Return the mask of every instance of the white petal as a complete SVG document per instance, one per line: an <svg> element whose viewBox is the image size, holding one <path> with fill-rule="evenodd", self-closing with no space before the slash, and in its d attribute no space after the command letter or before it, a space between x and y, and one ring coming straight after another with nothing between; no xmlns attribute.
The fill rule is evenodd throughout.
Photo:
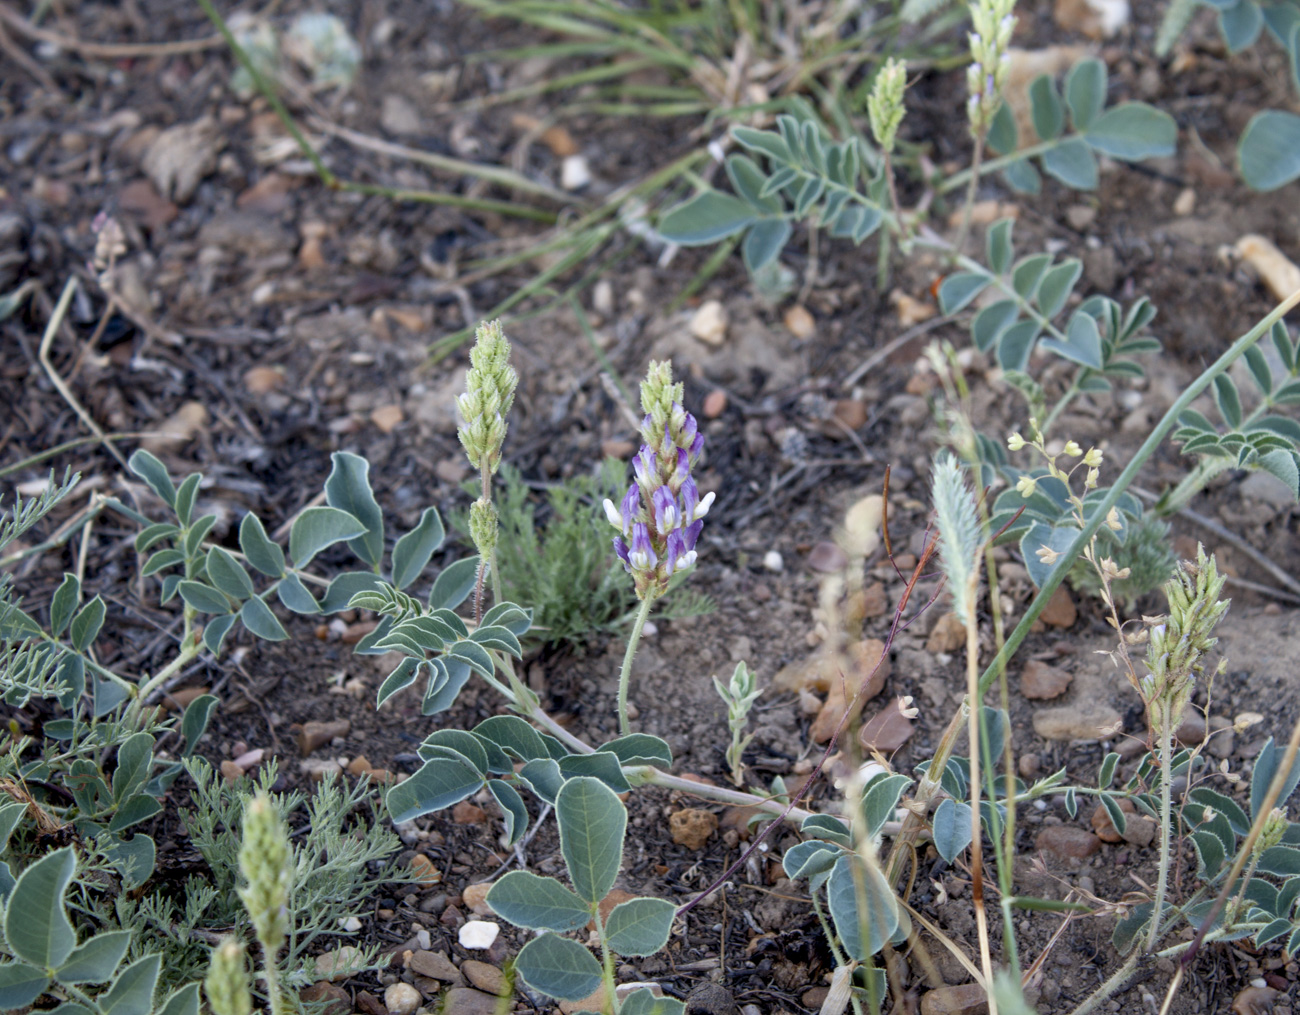
<svg viewBox="0 0 1300 1015"><path fill-rule="evenodd" d="M703 497L695 508L693 520L697 520L706 516L715 498L715 492L711 491Z"/></svg>
<svg viewBox="0 0 1300 1015"><path fill-rule="evenodd" d="M603 502L603 507L607 518L611 525L619 529L623 529L624 523L622 516L616 507L610 499L606 498Z"/></svg>

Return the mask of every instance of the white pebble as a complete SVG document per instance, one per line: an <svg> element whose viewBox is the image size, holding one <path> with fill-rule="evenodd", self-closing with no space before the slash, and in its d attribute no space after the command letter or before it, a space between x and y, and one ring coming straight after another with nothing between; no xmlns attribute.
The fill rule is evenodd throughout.
<svg viewBox="0 0 1300 1015"><path fill-rule="evenodd" d="M470 920L461 927L458 934L458 940L462 947L473 950L486 950L494 943L500 932L499 925L491 922L478 920Z"/></svg>
<svg viewBox="0 0 1300 1015"><path fill-rule="evenodd" d="M728 324L728 312L719 300L709 300L702 304L695 312L690 320L689 329L694 337L707 344L716 346L722 344L726 336Z"/></svg>
<svg viewBox="0 0 1300 1015"><path fill-rule="evenodd" d="M764 555L763 561L763 565L767 570L775 572L782 572L784 568L783 556L777 551L771 550Z"/></svg>
<svg viewBox="0 0 1300 1015"><path fill-rule="evenodd" d="M384 998L386 1008L393 1015L413 1015L421 1003L421 994L415 987L410 984L400 982L390 985L385 989Z"/></svg>
<svg viewBox="0 0 1300 1015"><path fill-rule="evenodd" d="M581 155L572 155L564 158L561 168L561 185L565 190L576 191L585 187L591 182L592 178L586 159Z"/></svg>
<svg viewBox="0 0 1300 1015"><path fill-rule="evenodd" d="M643 627L642 633L643 637L650 638L655 637L658 633L658 628L653 621L647 621Z"/></svg>
<svg viewBox="0 0 1300 1015"><path fill-rule="evenodd" d="M394 829L403 843L409 846L414 844L418 840L419 836L414 820L395 824Z"/></svg>
<svg viewBox="0 0 1300 1015"><path fill-rule="evenodd" d="M362 926L360 919L356 916L342 917L338 921L339 925L344 932L350 933L354 933L360 930Z"/></svg>

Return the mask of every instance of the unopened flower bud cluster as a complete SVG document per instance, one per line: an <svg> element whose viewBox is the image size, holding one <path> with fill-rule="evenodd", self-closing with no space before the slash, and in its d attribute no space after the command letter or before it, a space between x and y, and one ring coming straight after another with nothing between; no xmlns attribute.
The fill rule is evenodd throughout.
<svg viewBox="0 0 1300 1015"><path fill-rule="evenodd" d="M245 952L242 944L233 937L226 937L212 951L209 962L209 969L204 981L204 988L213 1015L250 1015L252 1009L249 979L245 963Z"/></svg>
<svg viewBox="0 0 1300 1015"><path fill-rule="evenodd" d="M1001 102L1001 95L1010 63L1008 52L1016 21L1011 13L1015 0L976 0L970 4L972 27L969 37L972 62L967 71L968 98L967 112L972 131L982 136L989 128Z"/></svg>
<svg viewBox="0 0 1300 1015"><path fill-rule="evenodd" d="M248 884L238 892L248 913L258 939L269 956L273 955L283 943L288 929L288 901L291 873L287 830L269 796L262 794L249 801L244 812L243 837L239 854L239 866Z"/></svg>
<svg viewBox="0 0 1300 1015"><path fill-rule="evenodd" d="M884 152L892 152L895 145L897 132L905 113L904 96L906 85L906 63L890 57L878 73L867 102L870 125L873 135Z"/></svg>
<svg viewBox="0 0 1300 1015"><path fill-rule="evenodd" d="M674 572L695 564L696 543L715 494L711 492L701 497L692 474L705 442L694 417L683 408L684 385L672 383L671 364L652 362L640 392L644 415L640 429L642 444L633 461L634 479L618 506L606 498L603 506L610 524L621 532L613 541L614 549L633 578L636 592L641 600L658 598L664 593Z"/></svg>
<svg viewBox="0 0 1300 1015"><path fill-rule="evenodd" d="M1204 670L1203 658L1218 640L1210 634L1230 607L1230 600L1220 598L1226 578L1218 572L1216 561L1198 544L1196 562L1184 561L1177 574L1163 587L1169 604L1169 615L1150 628L1146 659L1148 674L1139 680L1138 689L1145 702L1161 706L1151 709L1154 722L1167 721L1177 726L1192 695L1196 676Z"/></svg>
<svg viewBox="0 0 1300 1015"><path fill-rule="evenodd" d="M510 345L498 320L481 324L476 331L476 342L470 353L471 367L466 376L466 391L457 398L457 409L461 421L458 436L472 465L477 469L494 473L499 465L501 450L507 431L505 419L512 405L518 377L509 363Z"/></svg>

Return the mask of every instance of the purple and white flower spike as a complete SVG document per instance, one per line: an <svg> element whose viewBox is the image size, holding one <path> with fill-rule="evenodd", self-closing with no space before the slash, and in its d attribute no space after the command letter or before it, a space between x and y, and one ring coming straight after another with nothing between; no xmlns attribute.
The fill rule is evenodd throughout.
<svg viewBox="0 0 1300 1015"><path fill-rule="evenodd" d="M696 543L715 495L711 492L701 496L691 473L703 450L704 439L696 418L681 405L685 386L673 383L669 363L652 363L640 393L644 412L640 430L643 443L633 459L634 480L619 506L606 499L603 505L607 521L621 533L614 540L614 548L627 571L633 575L637 595L643 600L659 598L665 591L674 572L693 566L697 558Z"/></svg>

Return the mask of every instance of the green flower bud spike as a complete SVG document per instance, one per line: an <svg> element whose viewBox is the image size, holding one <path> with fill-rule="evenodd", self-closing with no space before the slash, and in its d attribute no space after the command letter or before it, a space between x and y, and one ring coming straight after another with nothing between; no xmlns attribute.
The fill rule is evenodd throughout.
<svg viewBox="0 0 1300 1015"><path fill-rule="evenodd" d="M239 854L240 870L248 884L238 891L262 948L262 973L270 1003L271 1015L283 1015L285 1003L279 984L277 954L284 942L288 931L288 908L292 860L286 827L270 798L263 792L245 804L243 838Z"/></svg>
<svg viewBox="0 0 1300 1015"><path fill-rule="evenodd" d="M284 824L268 796L261 794L245 805L243 839L239 855L240 869L248 884L238 891L252 922L258 939L268 953L276 953L284 941L288 926L287 908L290 879L288 837Z"/></svg>
<svg viewBox="0 0 1300 1015"><path fill-rule="evenodd" d="M478 470L494 474L499 464L501 451L507 428L505 420L512 405L518 377L509 363L510 347L499 320L480 324L476 333L476 342L470 353L471 366L466 379L467 391L458 398L457 407L461 422L458 431L458 436L472 465Z"/></svg>
<svg viewBox="0 0 1300 1015"><path fill-rule="evenodd" d="M1273 808L1265 820L1255 844L1254 851L1257 855L1272 847L1279 845L1286 833L1289 823L1285 812L1279 808Z"/></svg>
<svg viewBox="0 0 1300 1015"><path fill-rule="evenodd" d="M904 62L891 57L885 63L876 76L871 93L868 98L868 111L870 124L873 135L884 152L892 153L895 147L897 132L905 114L904 97L906 86L906 66Z"/></svg>
<svg viewBox="0 0 1300 1015"><path fill-rule="evenodd" d="M211 953L209 968L204 981L205 992L213 1015L251 1015L251 1001L248 976L245 964L243 945L232 937L225 937Z"/></svg>

